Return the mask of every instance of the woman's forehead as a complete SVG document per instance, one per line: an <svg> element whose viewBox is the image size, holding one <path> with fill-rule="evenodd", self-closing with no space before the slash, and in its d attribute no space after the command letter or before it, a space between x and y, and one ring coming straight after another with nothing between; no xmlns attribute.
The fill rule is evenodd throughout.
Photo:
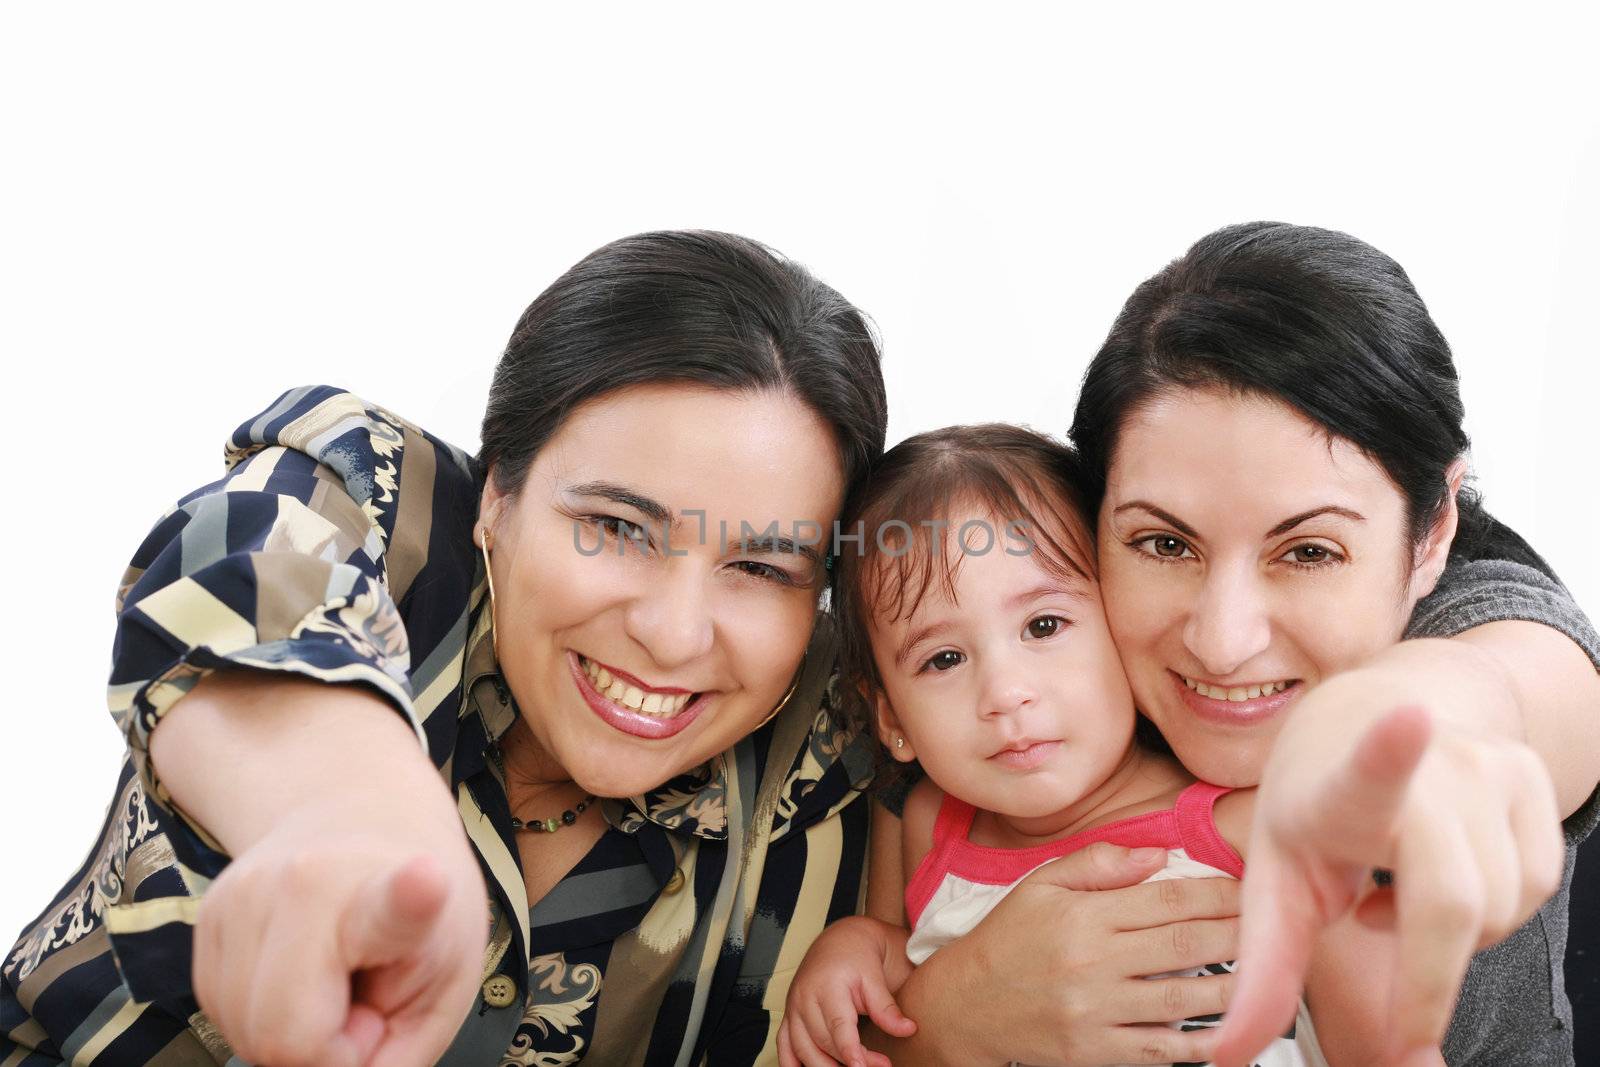
<svg viewBox="0 0 1600 1067"><path fill-rule="evenodd" d="M1167 510L1248 520L1287 516L1325 507L1340 507L1365 514L1403 511L1403 498L1383 467L1347 439L1337 437L1284 402L1268 397L1215 390L1185 389L1164 393L1132 412L1120 431L1108 475L1106 509L1110 513L1142 500Z"/></svg>
<svg viewBox="0 0 1600 1067"><path fill-rule="evenodd" d="M624 487L666 507L676 515L703 510L710 514L785 524L834 513L843 490L839 451L829 427L808 407L789 394L775 391L736 391L677 384L631 387L593 400L575 409L535 459L528 479L543 481L550 494L567 493L597 484Z"/></svg>

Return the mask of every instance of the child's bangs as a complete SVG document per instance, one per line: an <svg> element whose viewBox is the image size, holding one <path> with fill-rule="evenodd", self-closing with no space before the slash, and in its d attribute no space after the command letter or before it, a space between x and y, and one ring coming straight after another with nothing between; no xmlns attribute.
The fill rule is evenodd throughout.
<svg viewBox="0 0 1600 1067"><path fill-rule="evenodd" d="M915 435L891 448L871 475L848 499L835 541L833 608L841 633L840 665L847 689L860 698L881 681L872 654L870 634L874 622L911 616L936 587L951 599L964 556L989 551L1031 556L1043 570L1070 585L1096 581L1093 523L1080 462L1071 447L1023 427L996 423L951 427Z"/></svg>
<svg viewBox="0 0 1600 1067"><path fill-rule="evenodd" d="M1062 499L1061 487L1045 487L1026 470L987 458L966 457L959 471L946 471L944 481L916 480L903 483L896 499L884 499L863 518L867 543L862 544L862 603L874 605L873 615L889 620L912 616L935 585L953 601L957 575L965 556L1001 552L1016 556L1031 556L1042 569L1067 583L1095 581L1093 541L1073 500Z"/></svg>

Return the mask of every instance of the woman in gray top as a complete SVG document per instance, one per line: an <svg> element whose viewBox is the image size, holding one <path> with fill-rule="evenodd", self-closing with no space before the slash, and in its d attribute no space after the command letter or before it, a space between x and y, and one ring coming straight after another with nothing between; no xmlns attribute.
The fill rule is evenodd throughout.
<svg viewBox="0 0 1600 1067"><path fill-rule="evenodd" d="M932 957L898 995L920 1030L901 1051L914 1061L1105 1064L1128 1028L1218 1010L1234 991L1216 1062L1239 1063L1289 1021L1301 981L1330 1061L1436 1063L1440 1044L1450 1065L1571 1063L1570 1012L1561 982L1573 850L1596 820L1593 718L1600 705L1600 640L1543 561L1463 490L1467 441L1451 352L1403 270L1382 253L1342 233L1259 222L1211 233L1132 294L1086 375L1071 434L1099 483L1099 560L1107 614L1142 713L1193 774L1221 785L1261 785L1239 935L1230 888L1166 882L1157 906L1127 859L1103 852L1043 869L968 936ZM1207 959L1241 958L1241 976L1130 983L1177 942ZM1140 1063L1171 1061L1174 1031L1150 1025Z"/></svg>

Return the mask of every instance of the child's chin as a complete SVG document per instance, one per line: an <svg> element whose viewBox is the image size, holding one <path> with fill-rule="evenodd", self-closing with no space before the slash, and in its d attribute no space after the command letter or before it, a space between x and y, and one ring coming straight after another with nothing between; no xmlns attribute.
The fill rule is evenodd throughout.
<svg viewBox="0 0 1600 1067"><path fill-rule="evenodd" d="M1041 820L1062 812L1070 806L1072 802L1069 798L1059 803L1048 803L1023 807L1014 804L990 807L989 810L1012 820Z"/></svg>

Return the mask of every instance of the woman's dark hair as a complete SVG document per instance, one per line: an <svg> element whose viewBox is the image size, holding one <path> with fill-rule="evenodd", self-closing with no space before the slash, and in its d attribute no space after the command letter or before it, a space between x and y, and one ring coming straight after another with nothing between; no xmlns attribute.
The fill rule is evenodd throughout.
<svg viewBox="0 0 1600 1067"><path fill-rule="evenodd" d="M783 390L799 398L830 426L835 436L847 487L859 479L882 452L886 430L886 400L877 343L864 316L834 290L764 245L740 236L708 231L663 231L625 237L593 251L540 294L519 319L495 372L482 428L481 460L505 492L520 489L532 459L578 405L608 393L643 384L684 383L733 390Z"/></svg>
<svg viewBox="0 0 1600 1067"><path fill-rule="evenodd" d="M1446 470L1470 445L1451 350L1401 266L1377 249L1341 232L1267 221L1228 226L1201 238L1181 257L1134 290L1086 372L1070 433L1086 464L1094 501L1100 501L1121 428L1142 405L1172 388L1217 388L1280 399L1335 436L1350 440L1385 469L1406 500L1411 544L1419 546L1447 504ZM1462 549L1485 523L1474 492L1462 489L1456 549Z"/></svg>
<svg viewBox="0 0 1600 1067"><path fill-rule="evenodd" d="M950 427L913 436L892 447L867 479L848 495L840 525L839 552L834 561L831 600L841 637L840 674L847 700L863 696L882 684L870 648L869 626L874 616L898 618L911 614L937 581L950 593L964 553L948 523L969 508L996 521L985 550L1036 555L1047 572L1092 580L1095 573L1092 512L1088 506L1077 456L1068 446L1025 428L1003 423ZM863 706L847 709L864 717L869 709Z"/></svg>

